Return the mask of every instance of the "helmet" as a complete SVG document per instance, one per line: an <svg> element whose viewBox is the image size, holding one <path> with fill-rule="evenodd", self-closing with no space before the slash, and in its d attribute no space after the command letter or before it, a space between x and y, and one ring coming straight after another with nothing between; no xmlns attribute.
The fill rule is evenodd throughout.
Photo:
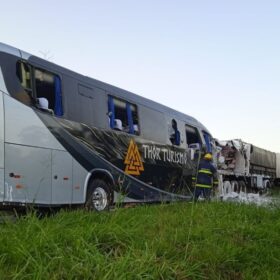
<svg viewBox="0 0 280 280"><path fill-rule="evenodd" d="M208 153L207 152L204 156L204 159L208 160L212 160L212 154Z"/></svg>

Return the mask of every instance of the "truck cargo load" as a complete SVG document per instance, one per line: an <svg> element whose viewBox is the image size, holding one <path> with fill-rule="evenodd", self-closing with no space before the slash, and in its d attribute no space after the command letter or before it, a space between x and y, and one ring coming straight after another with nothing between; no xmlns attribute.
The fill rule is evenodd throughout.
<svg viewBox="0 0 280 280"><path fill-rule="evenodd" d="M252 152L250 158L250 173L263 174L268 175L274 177L276 177L276 154L267 150L252 145Z"/></svg>

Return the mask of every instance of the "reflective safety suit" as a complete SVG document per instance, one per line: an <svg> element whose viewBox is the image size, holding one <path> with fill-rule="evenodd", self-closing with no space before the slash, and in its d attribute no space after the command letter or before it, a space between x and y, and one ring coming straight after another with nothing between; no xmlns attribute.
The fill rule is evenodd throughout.
<svg viewBox="0 0 280 280"><path fill-rule="evenodd" d="M194 175L193 180L195 187L195 195L194 197L196 201L201 194L205 197L204 198L209 200L211 195L211 192L213 185L218 185L217 175L217 171L213 164L208 160L204 159L202 159L199 164L196 178Z"/></svg>

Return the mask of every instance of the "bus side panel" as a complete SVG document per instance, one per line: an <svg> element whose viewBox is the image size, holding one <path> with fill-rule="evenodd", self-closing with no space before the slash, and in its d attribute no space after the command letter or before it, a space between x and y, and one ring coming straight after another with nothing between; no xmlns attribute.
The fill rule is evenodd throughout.
<svg viewBox="0 0 280 280"><path fill-rule="evenodd" d="M42 121L39 118L33 109L10 97L11 96L4 95L5 117L5 143L12 143L27 146L33 146L50 149L65 150L63 146L59 143Z"/></svg>
<svg viewBox="0 0 280 280"><path fill-rule="evenodd" d="M51 149L46 149L6 143L5 146L5 201L10 202L34 203L45 204L51 204L51 198Z"/></svg>
<svg viewBox="0 0 280 280"><path fill-rule="evenodd" d="M4 191L4 201L10 202L14 202L46 204L50 204L52 196L52 160L52 150L65 150L37 115L33 109L21 103L7 95L4 95L5 117L4 121L5 145L5 167L4 178L5 182Z"/></svg>
<svg viewBox="0 0 280 280"><path fill-rule="evenodd" d="M4 197L4 117L3 98L3 94L0 90L0 201L3 201Z"/></svg>
<svg viewBox="0 0 280 280"><path fill-rule="evenodd" d="M69 153L62 151L53 150L52 153L52 204L70 204L72 201L72 158Z"/></svg>
<svg viewBox="0 0 280 280"><path fill-rule="evenodd" d="M72 203L84 203L85 201L85 192L84 188L86 187L85 185L85 181L88 174L87 170L82 167L74 158L73 160L73 198Z"/></svg>
<svg viewBox="0 0 280 280"><path fill-rule="evenodd" d="M276 178L280 179L280 153L277 153L276 156Z"/></svg>

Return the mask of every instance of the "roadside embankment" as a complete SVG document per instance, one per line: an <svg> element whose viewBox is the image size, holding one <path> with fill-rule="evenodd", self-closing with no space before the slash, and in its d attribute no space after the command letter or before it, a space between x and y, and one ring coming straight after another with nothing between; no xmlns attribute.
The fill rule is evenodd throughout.
<svg viewBox="0 0 280 280"><path fill-rule="evenodd" d="M279 279L280 273L280 252L279 248L280 240L280 210L278 206L268 208L235 203L211 202L213 203L182 203L144 206L126 209L117 209L113 212L97 213L78 211L62 211L56 215L40 219L33 214L21 217L14 221L7 220L0 225L0 274L3 279L158 279Z"/></svg>

